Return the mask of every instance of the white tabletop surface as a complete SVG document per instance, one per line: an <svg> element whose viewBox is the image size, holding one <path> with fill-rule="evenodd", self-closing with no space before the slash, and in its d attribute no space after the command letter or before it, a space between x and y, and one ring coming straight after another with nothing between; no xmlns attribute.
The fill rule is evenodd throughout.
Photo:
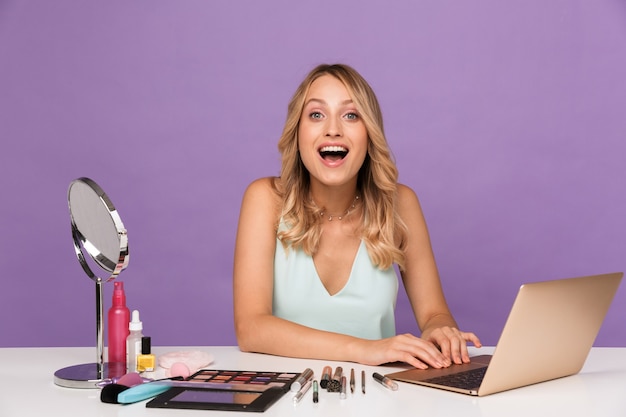
<svg viewBox="0 0 626 417"><path fill-rule="evenodd" d="M287 371L300 372L309 367L313 369L318 380L324 366L343 366L345 371L354 368L358 377L363 369L367 375L366 395L358 389L345 399L321 389L319 403L313 404L311 391L295 406L292 400L292 393L288 393L261 415L274 416L340 416L459 416L532 416L626 416L626 348L593 348L581 373L568 377L481 398L477 398L409 384L401 383L398 391L390 391L370 379L373 372L389 373L401 368L364 366L357 364L288 358L240 352L237 347L161 347L153 349L155 354L185 350L198 350L210 353L216 359L208 368L219 369L260 371ZM0 417L41 415L50 416L129 416L197 416L206 414L228 416L249 416L254 414L241 412L149 409L144 406L147 401L127 405L101 403L98 389L71 389L55 385L53 375L58 369L77 364L95 362L95 348L1 348L0 353ZM473 354L493 352L491 347L478 350L472 349Z"/></svg>

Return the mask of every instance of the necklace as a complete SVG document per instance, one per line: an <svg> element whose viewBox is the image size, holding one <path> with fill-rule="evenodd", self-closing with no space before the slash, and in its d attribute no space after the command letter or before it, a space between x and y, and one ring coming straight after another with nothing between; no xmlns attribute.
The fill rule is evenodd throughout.
<svg viewBox="0 0 626 417"><path fill-rule="evenodd" d="M345 211L345 212L340 215L333 215L327 214L323 211L320 211L320 216L322 217L327 216L329 222L336 218L337 220L341 220L355 209L356 205L357 204L360 197L356 195L352 203ZM314 201L313 204L315 205Z"/></svg>

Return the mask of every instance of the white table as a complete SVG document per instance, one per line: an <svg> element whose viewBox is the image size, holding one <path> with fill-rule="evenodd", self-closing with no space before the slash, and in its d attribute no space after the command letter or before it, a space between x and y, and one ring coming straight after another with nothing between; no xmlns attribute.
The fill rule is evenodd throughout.
<svg viewBox="0 0 626 417"><path fill-rule="evenodd" d="M367 377L366 394L362 394L359 389L342 400L338 394L332 394L320 389L319 404L313 404L311 390L298 405L294 405L289 392L262 415L270 416L334 416L429 416L492 416L497 417L508 416L561 416L626 416L626 348L593 348L582 371L577 375L489 396L478 398L402 383L398 391L391 391L372 381L371 374L376 371L386 373L401 369L392 367L374 367L348 363L288 358L257 354L243 353L236 347L161 347L153 349L156 354L182 350L201 350L211 353L216 360L209 367L216 369L263 371L289 371L300 372L308 367L313 369L318 380L324 365L343 366L345 372L354 367L359 383L361 370L365 370ZM58 369L77 364L95 362L95 348L1 348L0 353L0 417L7 417L44 415L49 416L119 416L123 417L146 416L196 416L209 414L234 417L255 415L251 413L214 411L149 409L144 406L147 401L128 405L101 403L98 389L74 389L57 386L53 381L54 372ZM493 352L491 347L478 350L472 349L472 354Z"/></svg>

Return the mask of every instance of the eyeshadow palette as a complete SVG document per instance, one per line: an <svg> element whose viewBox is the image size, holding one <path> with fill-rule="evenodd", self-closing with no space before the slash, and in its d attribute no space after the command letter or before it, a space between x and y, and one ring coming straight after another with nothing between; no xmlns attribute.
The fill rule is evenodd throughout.
<svg viewBox="0 0 626 417"><path fill-rule="evenodd" d="M240 411L263 411L284 395L300 374L292 372L270 372L215 370L203 369L190 376L184 381L176 381L171 389L156 397L145 405L149 408L169 408L215 410Z"/></svg>
<svg viewBox="0 0 626 417"><path fill-rule="evenodd" d="M201 370L187 378L186 382L200 386L216 388L225 387L236 389L261 392L273 387L277 387L287 391L292 383L300 373L275 372L237 371L217 370Z"/></svg>

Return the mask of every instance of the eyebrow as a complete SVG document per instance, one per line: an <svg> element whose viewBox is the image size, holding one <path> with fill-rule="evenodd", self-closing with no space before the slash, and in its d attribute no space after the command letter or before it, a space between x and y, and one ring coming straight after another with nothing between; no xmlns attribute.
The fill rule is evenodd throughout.
<svg viewBox="0 0 626 417"><path fill-rule="evenodd" d="M325 105L329 105L328 104L325 100L316 98L311 98L305 102L304 105L305 107L311 103L312 102L314 102ZM354 103L352 99L348 99L341 102L340 104L343 105L353 104Z"/></svg>

